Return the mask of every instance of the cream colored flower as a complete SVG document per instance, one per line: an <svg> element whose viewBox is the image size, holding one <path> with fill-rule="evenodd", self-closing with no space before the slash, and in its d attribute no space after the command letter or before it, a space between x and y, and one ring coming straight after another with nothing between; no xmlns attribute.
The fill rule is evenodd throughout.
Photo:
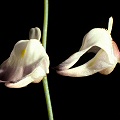
<svg viewBox="0 0 120 120"><path fill-rule="evenodd" d="M49 58L45 50L40 41L41 36L41 32L39 28L35 27L36 28L31 28L29 34L29 40L21 40L16 43L11 53L9 58L2 63L0 67L0 82L6 83L5 84L6 86L12 88L19 88L27 86L30 83L38 83L42 80L44 76L49 73Z"/></svg>
<svg viewBox="0 0 120 120"><path fill-rule="evenodd" d="M59 65L57 67L57 73L64 76L77 77L82 77L91 75L95 73L99 72L102 74L106 75L111 73L114 69L117 63L120 62L120 53L116 44L113 40L111 36L112 25L113 23L113 19L111 16L109 19L108 26L108 30L101 28L95 28L91 30L84 36L83 40L82 45L79 51L70 56L70 57ZM84 64L74 68L71 68L80 58L82 55L86 53L87 52L93 52L97 54L90 60Z"/></svg>

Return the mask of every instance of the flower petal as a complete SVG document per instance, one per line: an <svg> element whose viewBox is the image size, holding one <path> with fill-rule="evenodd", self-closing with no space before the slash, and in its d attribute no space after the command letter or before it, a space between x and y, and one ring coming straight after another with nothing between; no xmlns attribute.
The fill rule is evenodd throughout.
<svg viewBox="0 0 120 120"><path fill-rule="evenodd" d="M113 65L99 72L100 73L104 75L108 75L109 74L113 71L116 66L117 63Z"/></svg>
<svg viewBox="0 0 120 120"><path fill-rule="evenodd" d="M43 78L45 75L46 77L46 74L43 69L39 66L39 67L36 68L33 72L26 76L22 79L19 81L15 83L10 83L6 82L5 85L10 88L20 88L25 87L29 84L33 82L36 83L40 82Z"/></svg>
<svg viewBox="0 0 120 120"><path fill-rule="evenodd" d="M112 44L115 57L116 57L116 61L119 62L120 60L120 53L117 45L112 39ZM107 75L111 73L114 69L115 68L117 63L112 66L105 69L99 72L102 74Z"/></svg>
<svg viewBox="0 0 120 120"><path fill-rule="evenodd" d="M86 63L78 67L72 68L67 70L63 70L59 71L58 69L57 73L64 76L77 77L82 77L91 75L95 73L100 72L100 71L112 66L117 63L117 61L113 64L112 65L109 61L109 59L106 52L105 51L101 49L96 55L95 57Z"/></svg>
<svg viewBox="0 0 120 120"><path fill-rule="evenodd" d="M39 59L45 56L47 56L46 53L45 49L44 48L41 43L37 40L36 39L33 39L29 40L29 41L26 48L26 55L24 57L24 65L29 65L35 62Z"/></svg>
<svg viewBox="0 0 120 120"><path fill-rule="evenodd" d="M84 50L83 50L79 52L77 52L72 55L67 59L56 67L57 70L63 70L68 69L74 65L85 52L87 52L88 49Z"/></svg>
<svg viewBox="0 0 120 120"><path fill-rule="evenodd" d="M83 50L90 47L90 48L96 46L104 50L107 54L110 62L113 63L114 63L115 56L114 55L112 45L112 38L108 31L104 29L99 28L95 28L91 30L84 36L82 45L80 49L81 50Z"/></svg>
<svg viewBox="0 0 120 120"><path fill-rule="evenodd" d="M27 76L29 77L26 77L20 81L16 83L5 83L5 86L11 88L21 88L26 86L32 82L33 82L33 78L32 80L31 76Z"/></svg>
<svg viewBox="0 0 120 120"><path fill-rule="evenodd" d="M27 66L32 64L36 62L42 58L44 57L48 57L48 56L44 48L41 43L37 40L36 39L32 39L30 40L22 40L16 43L16 45L14 47L13 51L11 53L10 57L8 59L8 63L7 63L8 65L13 67L14 65L14 67L19 66Z"/></svg>
<svg viewBox="0 0 120 120"><path fill-rule="evenodd" d="M34 72L34 71L38 72L37 71L41 72L42 71L42 74L41 73L37 73L37 74L41 74L42 76L44 76L49 73L49 57L47 56L45 57L44 57L40 59L32 64L28 66L21 66L17 65L16 67L12 66L8 66L7 64L9 61L7 60L4 62L3 63L1 66L1 67L0 71L1 69L0 75L1 83L2 81L7 82L14 82L14 83L19 81L27 75L32 75L33 72L35 76L36 73ZM38 68L42 70L35 70L37 69L38 69ZM44 75L43 73L44 70Z"/></svg>
<svg viewBox="0 0 120 120"><path fill-rule="evenodd" d="M116 58L113 52L112 41L112 40L111 36L107 30L99 28L95 28L91 30L84 36L81 48L80 48L79 52L77 52L72 55L66 60L56 67L56 69L63 70L68 69L74 65L79 59L81 56L87 52L95 52L95 53L99 51L97 50L103 49L106 53L108 55L108 59L111 64L114 64L114 61L116 61Z"/></svg>
<svg viewBox="0 0 120 120"><path fill-rule="evenodd" d="M114 54L117 59L118 63L120 63L120 52L117 45L114 41L112 41L113 51L114 49Z"/></svg>

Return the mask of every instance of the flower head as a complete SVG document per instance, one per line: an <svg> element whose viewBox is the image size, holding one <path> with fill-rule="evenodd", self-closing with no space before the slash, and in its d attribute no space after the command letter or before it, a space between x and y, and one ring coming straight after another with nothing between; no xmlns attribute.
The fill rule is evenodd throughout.
<svg viewBox="0 0 120 120"><path fill-rule="evenodd" d="M5 84L6 86L12 88L19 88L27 86L28 84L34 82L32 83L37 83L41 81L45 75L49 73L49 58L45 50L40 41L41 36L41 32L39 28L35 27L36 28L31 28L29 32L29 40L21 40L16 43L11 53L9 58L2 63L0 67L0 82L6 83Z"/></svg>
<svg viewBox="0 0 120 120"><path fill-rule="evenodd" d="M113 19L111 16L109 19L108 26L108 30L101 28L95 28L91 30L84 36L83 40L82 45L79 51L70 56L69 58L56 67L57 69L57 73L64 76L77 77L82 77L91 75L98 72L102 74L107 75L111 73L114 69L117 63L120 62L120 53L118 48L116 44L113 40L111 36L112 25L113 23ZM93 52L97 54L90 60L84 64L74 68L71 68L80 58L82 55L86 53L87 52Z"/></svg>

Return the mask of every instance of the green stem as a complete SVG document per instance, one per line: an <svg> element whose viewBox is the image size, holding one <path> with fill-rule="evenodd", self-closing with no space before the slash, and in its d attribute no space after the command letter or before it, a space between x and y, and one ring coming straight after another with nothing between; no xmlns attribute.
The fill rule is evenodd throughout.
<svg viewBox="0 0 120 120"><path fill-rule="evenodd" d="M47 78L47 76L43 78L43 84L45 95L47 107L48 115L49 120L53 120L53 115L51 102L49 90ZM43 29L42 44L46 51L47 36L48 22L48 0L44 0L44 16Z"/></svg>
<svg viewBox="0 0 120 120"><path fill-rule="evenodd" d="M47 36L48 22L48 0L44 0L44 15L43 26L43 30L42 43L45 49L46 49L47 40Z"/></svg>

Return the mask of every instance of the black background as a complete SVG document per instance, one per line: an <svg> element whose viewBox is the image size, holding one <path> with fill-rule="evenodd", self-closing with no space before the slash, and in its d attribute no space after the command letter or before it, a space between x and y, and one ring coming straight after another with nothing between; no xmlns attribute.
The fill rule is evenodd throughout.
<svg viewBox="0 0 120 120"><path fill-rule="evenodd" d="M110 6L110 3L105 3L101 1L91 2L80 2L76 0L72 1L66 0L50 0L49 3L49 21L48 25L47 48L47 52L50 58L50 72L48 75L48 81L50 93L54 116L54 120L66 120L71 119L75 120L98 119L109 119L120 120L120 80L119 76L120 67L119 63L114 70L110 75L105 76L98 73L94 74L94 75L82 78L74 78L62 76L58 75L52 68L59 64L66 59L75 52L79 50L84 36L87 32L93 28L107 28L108 22L109 17L113 16L113 27L111 35L120 49L120 16L119 12L120 10L114 2ZM19 1L0 3L0 14L0 63L1 63L10 56L9 55L12 50L15 43L19 40L28 39L28 35L30 28L35 27L39 27L42 32L43 26L43 0L35 1L28 2L24 1L19 2ZM44 94L43 85L41 81L39 84L29 84L27 87L19 89L14 89L6 88L4 84L0 84L0 112L1 120L7 117L14 119L20 118L23 119L31 117L35 120L48 120L46 105ZM76 66L83 63L88 60L92 56L86 55L78 62Z"/></svg>

